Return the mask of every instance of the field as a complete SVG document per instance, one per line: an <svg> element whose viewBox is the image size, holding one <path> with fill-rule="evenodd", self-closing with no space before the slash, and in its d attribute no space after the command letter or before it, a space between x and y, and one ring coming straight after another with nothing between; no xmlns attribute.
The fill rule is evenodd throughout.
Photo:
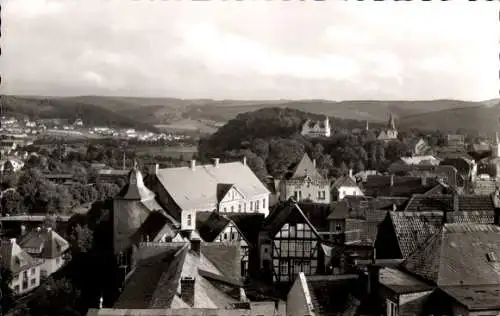
<svg viewBox="0 0 500 316"><path fill-rule="evenodd" d="M189 119L181 119L183 120L176 121L170 124L160 124L154 125L157 130L163 132L189 131L198 131L202 133L206 133L209 134L213 133L217 130L216 128L203 123L197 120Z"/></svg>

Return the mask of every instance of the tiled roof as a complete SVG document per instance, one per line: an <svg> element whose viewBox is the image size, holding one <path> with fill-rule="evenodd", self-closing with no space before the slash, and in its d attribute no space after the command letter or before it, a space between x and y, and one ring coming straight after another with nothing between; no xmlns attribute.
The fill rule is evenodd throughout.
<svg viewBox="0 0 500 316"><path fill-rule="evenodd" d="M140 246L138 254L140 258L136 269L127 282L123 291L115 304L114 308L184 308L191 307L180 298L180 279L184 276L190 276L195 278L195 287L194 308L225 308L238 301L231 294L236 293L235 289L241 286L239 279L234 277L234 267L239 268L239 246L235 244L207 243L202 243L200 256L189 249L189 243L147 243ZM225 287L218 286L221 282L225 284Z"/></svg>
<svg viewBox="0 0 500 316"><path fill-rule="evenodd" d="M470 285L500 285L500 246L500 227L493 225L471 224L446 224L440 231L428 239L426 243L405 260L403 264L404 269L437 285L441 286Z"/></svg>
<svg viewBox="0 0 500 316"><path fill-rule="evenodd" d="M265 218L264 214L256 213L230 213L226 215L234 222L238 229L243 235L249 244L256 245L258 240L258 234L261 229L263 223Z"/></svg>
<svg viewBox="0 0 500 316"><path fill-rule="evenodd" d="M306 152L301 160L296 166L292 166L292 171L287 174L286 179L303 179L307 176L315 180L324 180L323 176L320 174L314 165L313 161L310 158Z"/></svg>
<svg viewBox="0 0 500 316"><path fill-rule="evenodd" d="M221 163L216 166L212 164L208 165L197 165L193 170L189 167L171 168L159 169L156 176L161 184L170 195L176 204L182 209L192 209L214 207L217 203L217 185L223 183L233 183L243 195L250 197L262 194L269 194L269 190L266 187L257 177L248 166L240 162L234 162L230 163Z"/></svg>
<svg viewBox="0 0 500 316"><path fill-rule="evenodd" d="M413 194L424 193L432 188L438 183L437 180L430 178L424 183L421 177L398 176L390 175L383 175L381 176L376 175L372 176L368 176L366 182L361 182L362 189L365 195L370 196L382 196L405 197L409 197ZM393 183L391 186L391 176Z"/></svg>
<svg viewBox="0 0 500 316"><path fill-rule="evenodd" d="M464 306L470 311L481 310L500 310L500 285L486 285L484 286L447 286L439 288L455 300Z"/></svg>
<svg viewBox="0 0 500 316"><path fill-rule="evenodd" d="M313 305L315 314L324 316L343 315L347 311L358 306L359 302L353 294L358 288L358 275L342 275L338 276L332 275L323 275L321 276L306 276L307 286L311 297L311 301Z"/></svg>
<svg viewBox="0 0 500 316"><path fill-rule="evenodd" d="M46 228L38 230L31 231L22 237L19 242L19 246L31 255L35 257L48 259L55 258L60 256L69 249L69 243L62 237L56 232L51 229Z"/></svg>
<svg viewBox="0 0 500 316"><path fill-rule="evenodd" d="M428 196L420 194L414 194L406 206L405 211L453 211L453 196L449 194L447 195L442 195ZM459 211L494 211L493 198L489 195L458 195L459 201Z"/></svg>
<svg viewBox="0 0 500 316"><path fill-rule="evenodd" d="M417 248L423 244L432 236L440 231L444 221L443 216L443 212L438 211L428 212L390 212L389 217L403 258L406 258L414 252ZM494 214L491 212L451 212L447 214L447 223L454 223L492 224L494 221Z"/></svg>
<svg viewBox="0 0 500 316"><path fill-rule="evenodd" d="M0 260L3 266L8 267L12 274L16 274L22 271L30 268L37 265L39 262L33 258L27 253L13 240L2 240L0 250Z"/></svg>

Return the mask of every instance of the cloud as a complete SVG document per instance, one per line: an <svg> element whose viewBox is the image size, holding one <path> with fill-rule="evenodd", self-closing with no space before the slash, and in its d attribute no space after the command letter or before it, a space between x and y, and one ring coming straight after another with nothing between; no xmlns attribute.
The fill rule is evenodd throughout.
<svg viewBox="0 0 500 316"><path fill-rule="evenodd" d="M0 60L3 93L59 95L92 94L159 96L192 98L289 99L296 98L357 99L416 99L449 98L479 100L497 97L499 37L496 5L492 2L376 2L324 2L230 1L224 2L87 0L83 1L27 0L6 0L2 12L3 17L2 56Z"/></svg>

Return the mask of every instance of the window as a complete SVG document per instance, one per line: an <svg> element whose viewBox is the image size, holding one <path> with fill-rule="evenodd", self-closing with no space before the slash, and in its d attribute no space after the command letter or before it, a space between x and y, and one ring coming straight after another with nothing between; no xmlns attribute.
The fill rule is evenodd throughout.
<svg viewBox="0 0 500 316"><path fill-rule="evenodd" d="M254 202L250 201L250 211L253 211L253 203Z"/></svg>
<svg viewBox="0 0 500 316"><path fill-rule="evenodd" d="M256 211L257 210L259 210L259 206L260 202L259 204L260 201L259 200L255 201L256 206L255 204Z"/></svg>
<svg viewBox="0 0 500 316"><path fill-rule="evenodd" d="M23 271L23 279L27 279L28 277L28 271Z"/></svg>
<svg viewBox="0 0 500 316"><path fill-rule="evenodd" d="M265 197L262 201L262 207L265 208L266 206L266 201Z"/></svg>
<svg viewBox="0 0 500 316"><path fill-rule="evenodd" d="M223 209L223 212L227 212L227 208L225 206Z"/></svg>
<svg viewBox="0 0 500 316"><path fill-rule="evenodd" d="M238 212L241 212L242 211L242 207L240 203L238 206Z"/></svg>
<svg viewBox="0 0 500 316"><path fill-rule="evenodd" d="M488 261L491 262L497 262L497 258L494 252L490 252L486 254L487 258Z"/></svg>
<svg viewBox="0 0 500 316"><path fill-rule="evenodd" d="M228 237L227 234L228 233L224 233L224 235L223 239L226 240L227 240Z"/></svg>
<svg viewBox="0 0 500 316"><path fill-rule="evenodd" d="M35 273L35 268L32 268L31 271L31 275L34 275Z"/></svg>
<svg viewBox="0 0 500 316"><path fill-rule="evenodd" d="M34 286L36 283L36 278L32 278L34 279L31 279L31 286Z"/></svg>
<svg viewBox="0 0 500 316"><path fill-rule="evenodd" d="M234 212L234 206L231 206L231 212Z"/></svg>
<svg viewBox="0 0 500 316"><path fill-rule="evenodd" d="M340 224L336 224L336 230L337 232L341 232L342 230L342 225Z"/></svg>
<svg viewBox="0 0 500 316"><path fill-rule="evenodd" d="M280 260L280 275L288 275L288 262L284 260Z"/></svg>
<svg viewBox="0 0 500 316"><path fill-rule="evenodd" d="M244 204L244 212L246 212L247 208L246 201Z"/></svg>
<svg viewBox="0 0 500 316"><path fill-rule="evenodd" d="M387 316L397 316L397 304L392 301L388 299L386 301L387 312Z"/></svg>
<svg viewBox="0 0 500 316"><path fill-rule="evenodd" d="M14 290L15 293L19 293L19 285L15 285Z"/></svg>
<svg viewBox="0 0 500 316"><path fill-rule="evenodd" d="M304 253L305 256L309 256L311 251L311 243L307 241L303 243L303 247Z"/></svg>
<svg viewBox="0 0 500 316"><path fill-rule="evenodd" d="M190 226L191 226L192 220L191 214L188 214L187 217L187 225Z"/></svg>
<svg viewBox="0 0 500 316"><path fill-rule="evenodd" d="M231 235L231 239L234 240L236 239L236 234L233 232Z"/></svg>
<svg viewBox="0 0 500 316"><path fill-rule="evenodd" d="M19 279L19 275L17 274L13 276L13 281L18 281Z"/></svg>

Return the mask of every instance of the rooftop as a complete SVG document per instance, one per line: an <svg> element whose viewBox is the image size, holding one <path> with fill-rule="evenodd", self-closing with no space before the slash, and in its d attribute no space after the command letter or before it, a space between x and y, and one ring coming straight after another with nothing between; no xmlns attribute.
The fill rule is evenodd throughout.
<svg viewBox="0 0 500 316"><path fill-rule="evenodd" d="M43 258L55 258L60 256L69 249L69 243L62 237L56 232L49 228L42 229L38 228L34 230L21 237L19 244L20 247L33 256Z"/></svg>
<svg viewBox="0 0 500 316"><path fill-rule="evenodd" d="M500 309L500 285L494 285L490 286L486 285L487 286L453 286L441 287L442 292L443 291L455 300L464 306L470 311L489 310L495 309L496 310Z"/></svg>

